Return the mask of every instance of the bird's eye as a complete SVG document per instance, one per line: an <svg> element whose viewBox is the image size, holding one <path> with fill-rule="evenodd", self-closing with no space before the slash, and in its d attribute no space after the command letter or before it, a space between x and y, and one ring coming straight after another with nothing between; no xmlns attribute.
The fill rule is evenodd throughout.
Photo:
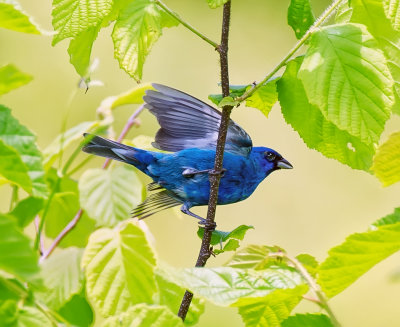
<svg viewBox="0 0 400 327"><path fill-rule="evenodd" d="M276 154L275 154L271 152L266 152L265 154L265 158L269 161L271 162L275 160L276 158Z"/></svg>

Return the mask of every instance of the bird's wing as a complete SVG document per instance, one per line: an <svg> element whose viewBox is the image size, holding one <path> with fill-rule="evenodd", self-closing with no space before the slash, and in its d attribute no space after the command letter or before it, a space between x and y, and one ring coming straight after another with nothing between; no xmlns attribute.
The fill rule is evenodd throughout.
<svg viewBox="0 0 400 327"><path fill-rule="evenodd" d="M167 190L165 190L152 194L146 198L144 202L138 205L132 212L133 218L143 219L152 215L158 212L175 206L182 205L182 202L174 198L170 194ZM160 188L152 188L155 190Z"/></svg>
<svg viewBox="0 0 400 327"><path fill-rule="evenodd" d="M161 127L157 133L153 145L155 147L162 150L174 152L189 148L195 148L210 149L216 147L219 128L221 117L221 113L217 110L203 102L185 93L163 85L157 84L152 84L156 91L148 90L143 98L146 103L145 107L156 116ZM248 155L252 148L252 142L250 136L238 125L230 119L227 135L225 151L244 156Z"/></svg>

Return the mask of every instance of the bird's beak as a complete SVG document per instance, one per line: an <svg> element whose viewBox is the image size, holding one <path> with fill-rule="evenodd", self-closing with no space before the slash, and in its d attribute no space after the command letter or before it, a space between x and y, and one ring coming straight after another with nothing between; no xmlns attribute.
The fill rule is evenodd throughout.
<svg viewBox="0 0 400 327"><path fill-rule="evenodd" d="M277 162L277 167L281 169L291 169L294 167L285 159L283 158Z"/></svg>

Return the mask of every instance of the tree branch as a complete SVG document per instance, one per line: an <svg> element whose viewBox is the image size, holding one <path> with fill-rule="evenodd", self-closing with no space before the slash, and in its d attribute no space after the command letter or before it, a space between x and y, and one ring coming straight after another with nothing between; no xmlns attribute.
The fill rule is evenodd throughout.
<svg viewBox="0 0 400 327"><path fill-rule="evenodd" d="M165 10L168 14L174 18L185 27L198 36L205 41L211 45L216 49L217 49L218 45L217 43L213 41L190 25L180 18L178 14L177 14L169 8L160 0L154 0L155 3L160 7Z"/></svg>
<svg viewBox="0 0 400 327"><path fill-rule="evenodd" d="M310 37L317 27L321 26L327 18L331 17L330 16L338 6L342 0L335 0L321 15L307 31L303 36L282 60L260 83L256 84L241 96L234 99L237 101L242 102L252 95L254 94L254 92L271 79L281 68L285 66L292 57Z"/></svg>
<svg viewBox="0 0 400 327"><path fill-rule="evenodd" d="M215 228L215 215L222 169L224 150L232 106L224 106L222 112L216 149L216 153L213 171L209 172L210 188L210 194L206 222L200 250L196 264L196 267L204 267L212 252L210 245L212 233ZM224 97L229 95L228 44L231 6L231 2L230 0L224 4L223 11L223 17L221 39L221 44L217 48L220 55L221 81L222 92ZM193 296L192 292L186 291L182 300L178 316L184 321L192 300Z"/></svg>
<svg viewBox="0 0 400 327"><path fill-rule="evenodd" d="M39 262L43 262L55 249L62 240L77 224L81 218L84 211L81 207L74 217L67 225L57 236L47 251L45 251L41 257ZM138 123L136 119L140 113L144 110L144 105L141 105L130 117L127 122L117 140L117 142L121 142L132 127ZM106 169L110 166L111 159L107 158L103 164L102 169Z"/></svg>

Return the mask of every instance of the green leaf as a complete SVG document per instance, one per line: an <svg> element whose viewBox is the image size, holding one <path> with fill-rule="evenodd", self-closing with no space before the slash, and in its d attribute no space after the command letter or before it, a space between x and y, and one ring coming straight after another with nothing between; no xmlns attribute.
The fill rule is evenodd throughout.
<svg viewBox="0 0 400 327"><path fill-rule="evenodd" d="M18 309L17 302L9 299L4 301L0 299L0 321L2 322L2 326L5 327L16 327L17 319L17 311Z"/></svg>
<svg viewBox="0 0 400 327"><path fill-rule="evenodd" d="M283 251L278 247L274 247L263 245L249 245L234 254L233 257L224 265L232 268L251 269L259 270L264 269L272 265L276 265L278 261L276 258L272 258L268 255L271 253L275 253Z"/></svg>
<svg viewBox="0 0 400 327"><path fill-rule="evenodd" d="M41 276L46 282L46 292L36 293L42 300L45 303L51 308L55 310L59 309L71 299L73 295L80 293L83 285L83 273L80 267L80 263L82 255L82 250L75 248L68 248L68 249L56 252L43 262L42 267Z"/></svg>
<svg viewBox="0 0 400 327"><path fill-rule="evenodd" d="M22 160L18 152L13 148L7 145L0 139L0 155L2 159L0 162L0 175L6 179L11 183L16 184L25 190L26 192L31 193L32 191L32 182L28 174L28 170L25 164Z"/></svg>
<svg viewBox="0 0 400 327"><path fill-rule="evenodd" d="M353 9L350 6L348 1L342 1L338 6L336 12L335 19L335 23L339 24L343 23L347 23L350 21L352 14Z"/></svg>
<svg viewBox="0 0 400 327"><path fill-rule="evenodd" d="M111 169L88 169L81 177L79 181L80 198L81 206L88 212L89 216L95 219L98 226L114 226L121 221L129 218L132 208L139 204L142 199L142 184L134 172L134 168L126 166L118 166Z"/></svg>
<svg viewBox="0 0 400 327"><path fill-rule="evenodd" d="M288 63L285 73L278 82L279 99L285 120L297 131L307 146L320 152L328 158L333 158L355 169L359 169L369 171L375 150L372 145L366 145L357 138L338 128L332 123L328 121L317 107L309 103L302 83L297 77L297 73L300 66L302 58L300 57Z"/></svg>
<svg viewBox="0 0 400 327"><path fill-rule="evenodd" d="M49 169L53 164L68 147L73 143L77 141L83 141L83 133L92 133L98 130L102 123L98 121L88 121L80 123L57 136L52 143L51 143L44 149L43 154L44 159L43 160L46 169Z"/></svg>
<svg viewBox="0 0 400 327"><path fill-rule="evenodd" d="M20 87L30 82L33 78L32 76L22 72L12 64L8 64L0 68L0 95L7 93L12 90ZM1 21L1 2L0 4L0 23Z"/></svg>
<svg viewBox="0 0 400 327"><path fill-rule="evenodd" d="M238 269L227 267L220 267L216 268L191 268L183 270L181 278L175 281L190 290L196 295L204 298L219 306L227 306L232 304L244 297L263 297L278 289L286 289L293 288L304 283L300 274L290 267L280 268L282 267L272 267L262 270L250 270Z"/></svg>
<svg viewBox="0 0 400 327"><path fill-rule="evenodd" d="M286 319L281 325L283 327L334 327L334 326L330 320L329 317L323 314L297 314L294 316L292 316Z"/></svg>
<svg viewBox="0 0 400 327"><path fill-rule="evenodd" d="M44 204L44 200L41 198L37 198L30 196L18 202L14 209L9 213L13 216L17 218L18 225L23 228L27 226L41 210Z"/></svg>
<svg viewBox="0 0 400 327"><path fill-rule="evenodd" d="M383 186L388 186L400 181L400 131L391 135L388 140L384 143L377 149L373 164L371 168L374 173L378 178L382 182Z"/></svg>
<svg viewBox="0 0 400 327"><path fill-rule="evenodd" d="M174 282L174 277L170 276L177 274L172 268L164 269L157 268L155 276L158 287L158 304L167 306L172 312L178 312L183 296L186 290L175 283ZM200 316L204 311L204 300L194 297L188 311L184 324L188 326L195 325L198 321Z"/></svg>
<svg viewBox="0 0 400 327"><path fill-rule="evenodd" d="M47 197L47 186L44 180L44 173L42 165L42 159L41 154L36 145L36 136L31 133L27 128L19 123L11 114L11 110L1 105L0 106L0 139L9 146L14 148L21 156L22 161L24 162L28 169L28 173L32 181L32 194L37 197Z"/></svg>
<svg viewBox="0 0 400 327"><path fill-rule="evenodd" d="M386 15L390 20L394 29L398 31L400 31L400 5L399 0L383 0L383 5L385 12Z"/></svg>
<svg viewBox="0 0 400 327"><path fill-rule="evenodd" d="M273 79L268 81L267 83L263 85L253 93L250 97L246 99L246 106L249 107L258 108L267 118L273 106L278 100L278 95L276 87L277 79ZM248 89L249 89L253 86L249 86Z"/></svg>
<svg viewBox="0 0 400 327"><path fill-rule="evenodd" d="M235 98L240 96L244 94L249 87L251 87L251 85L230 85L229 88L230 92L230 96L231 98ZM210 94L208 97L212 102L218 106L221 101L223 98L222 94Z"/></svg>
<svg viewBox="0 0 400 327"><path fill-rule="evenodd" d="M16 222L8 216L0 214L0 268L25 280L32 280L39 271L38 264L37 265L38 258L36 252L31 247L29 238L23 234L21 230L17 226Z"/></svg>
<svg viewBox="0 0 400 327"><path fill-rule="evenodd" d="M209 244L214 245L221 244L221 243L233 238L234 239L243 240L244 237L246 233L249 229L254 229L254 227L250 225L240 225L233 230L229 232L222 231L218 230L215 230L212 232L211 243ZM201 240L202 239L204 234L204 227L199 227L197 233L197 234Z"/></svg>
<svg viewBox="0 0 400 327"><path fill-rule="evenodd" d="M377 227L393 224L398 223L400 222L400 208L395 208L394 213L388 215L379 219L372 224L372 226Z"/></svg>
<svg viewBox="0 0 400 327"><path fill-rule="evenodd" d="M142 304L138 304L129 308L126 312L123 313L118 316L108 318L102 325L102 327L140 327L144 326L161 327L178 327L183 326L182 320L169 310L168 307Z"/></svg>
<svg viewBox="0 0 400 327"><path fill-rule="evenodd" d="M211 9L214 9L219 7L225 4L228 0L207 0L208 4Z"/></svg>
<svg viewBox="0 0 400 327"><path fill-rule="evenodd" d="M60 315L66 319L70 323L74 326L83 327L91 326L93 322L94 318L94 314L88 302L85 297L85 292L84 290L79 294L74 294L70 300L58 311Z"/></svg>
<svg viewBox="0 0 400 327"><path fill-rule="evenodd" d="M90 58L93 44L97 37L100 27L96 25L95 27L91 27L75 36L70 42L68 49L68 52L70 56L70 63L74 66L77 73L82 77L88 77L88 71L90 64Z"/></svg>
<svg viewBox="0 0 400 327"><path fill-rule="evenodd" d="M307 52L299 72L299 76L302 81L310 103L315 104L329 121L367 144L377 144L394 103L393 82L386 60L376 41L363 25L355 24L344 24L324 27L313 33Z"/></svg>
<svg viewBox="0 0 400 327"><path fill-rule="evenodd" d="M18 315L18 327L31 327L35 326L39 327L53 327L53 324L45 314L41 311L35 307L28 306L24 306L19 310Z"/></svg>
<svg viewBox="0 0 400 327"><path fill-rule="evenodd" d="M400 250L400 223L395 223L386 225L381 224L373 230L362 233L355 233L346 238L344 243L329 250L329 256L320 266L318 270L319 274L318 282L328 297L333 297L348 287L361 276L375 265L392 254ZM400 210L394 213L399 214ZM389 222L394 221L390 218Z"/></svg>
<svg viewBox="0 0 400 327"><path fill-rule="evenodd" d="M170 27L178 25L178 21L171 17L150 0L136 0L129 3L121 10L113 30L112 35L115 50L114 55L118 60L121 68L125 70L130 76L139 81L142 77L143 66L146 58L154 44L162 34L162 27Z"/></svg>
<svg viewBox="0 0 400 327"><path fill-rule="evenodd" d="M53 9L52 13L53 19L52 23L55 31L59 33L53 37L53 45L66 38L75 37L89 28L98 26L107 15L111 12L113 0L53 0Z"/></svg>
<svg viewBox="0 0 400 327"><path fill-rule="evenodd" d="M17 1L9 0L0 0L0 27L20 32L32 34L41 34L38 28L22 10L20 6Z"/></svg>
<svg viewBox="0 0 400 327"><path fill-rule="evenodd" d="M291 289L278 289L269 294L264 297L254 297L242 298L232 305L238 307L239 314L240 314L246 327L271 327L280 326L280 323L288 317L293 309L295 308L302 299L302 296L307 292L308 288L306 285L301 285Z"/></svg>
<svg viewBox="0 0 400 327"><path fill-rule="evenodd" d="M288 10L287 19L288 23L293 29L296 35L297 39L299 39L304 35L314 22L315 20L311 7L310 0L291 0Z"/></svg>
<svg viewBox="0 0 400 327"><path fill-rule="evenodd" d="M144 232L132 222L128 222L113 230L109 229L99 229L92 234L83 256L82 265L85 270L87 285L87 292L90 302L96 305L103 316L115 315L126 311L130 305L143 302L152 303L152 299L153 295L156 291L156 285L154 271L156 262L152 251L147 242Z"/></svg>
<svg viewBox="0 0 400 327"><path fill-rule="evenodd" d="M222 98L218 105L219 108L223 108L225 106L230 106L234 107L238 105L239 103L238 101L234 100L231 96L227 96L227 97Z"/></svg>
<svg viewBox="0 0 400 327"><path fill-rule="evenodd" d="M55 239L59 234L70 222L78 213L80 209L79 198L76 193L68 192L61 192L54 195L49 207L46 219L45 230L46 236ZM96 222L92 219L84 212L83 212L78 224L63 238L58 247L67 247L71 246L86 247L90 234L94 231Z"/></svg>
<svg viewBox="0 0 400 327"><path fill-rule="evenodd" d="M318 261L312 256L308 254L300 254L296 256L296 259L305 267L308 272L312 277L316 278L317 273L317 269L319 265Z"/></svg>

